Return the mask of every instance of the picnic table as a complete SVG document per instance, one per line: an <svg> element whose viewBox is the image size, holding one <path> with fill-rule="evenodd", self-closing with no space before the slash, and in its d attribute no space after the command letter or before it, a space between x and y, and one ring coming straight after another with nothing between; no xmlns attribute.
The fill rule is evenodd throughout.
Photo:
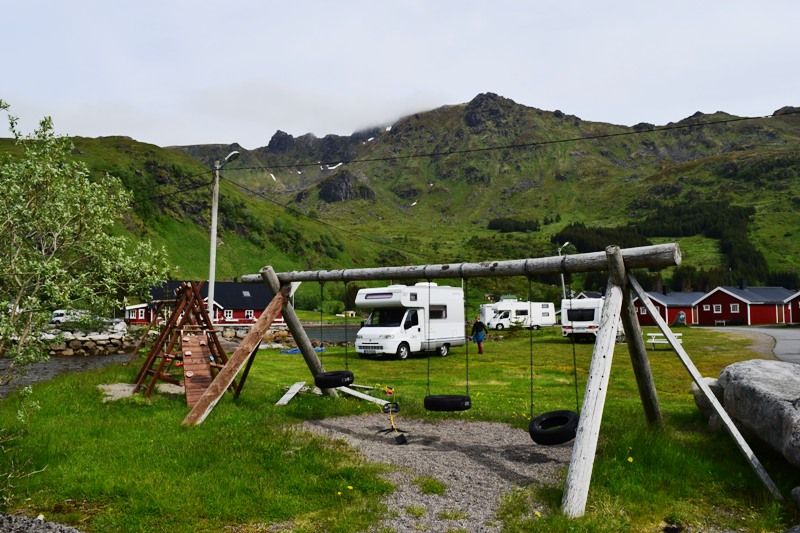
<svg viewBox="0 0 800 533"><path fill-rule="evenodd" d="M657 333L647 333L648 338L647 341L655 351L657 344L669 344L668 340L663 333ZM682 344L682 333L672 333L678 342Z"/></svg>

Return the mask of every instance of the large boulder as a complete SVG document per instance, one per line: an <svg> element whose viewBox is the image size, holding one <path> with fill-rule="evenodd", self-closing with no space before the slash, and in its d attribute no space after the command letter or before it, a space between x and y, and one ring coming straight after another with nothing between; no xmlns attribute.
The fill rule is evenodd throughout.
<svg viewBox="0 0 800 533"><path fill-rule="evenodd" d="M727 412L742 428L759 437L784 456L791 464L800 467L800 364L768 360L749 360L730 365L721 372L719 383L723 389L723 404Z"/></svg>

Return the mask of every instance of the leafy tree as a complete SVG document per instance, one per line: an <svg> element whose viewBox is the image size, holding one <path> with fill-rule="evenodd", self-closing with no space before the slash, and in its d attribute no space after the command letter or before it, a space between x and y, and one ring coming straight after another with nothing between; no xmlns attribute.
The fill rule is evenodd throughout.
<svg viewBox="0 0 800 533"><path fill-rule="evenodd" d="M71 158L72 144L68 138L55 135L51 118L44 118L32 135L25 136L18 130L16 117L9 115L10 130L16 142L14 154L0 160L0 315L0 356L11 357L16 365L47 357L48 338L43 333L52 310L58 308L81 308L106 313L123 304L128 295L144 295L147 289L167 277L164 251L153 249L148 242L133 243L114 233L114 225L129 206L131 195L117 178L107 175L91 180L86 165ZM7 112L9 106L0 99L0 109Z"/></svg>

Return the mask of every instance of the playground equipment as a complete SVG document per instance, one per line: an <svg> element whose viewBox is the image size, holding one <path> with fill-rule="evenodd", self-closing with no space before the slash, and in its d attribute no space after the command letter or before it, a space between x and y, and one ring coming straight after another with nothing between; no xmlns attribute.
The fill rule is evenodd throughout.
<svg viewBox="0 0 800 533"><path fill-rule="evenodd" d="M609 275L599 328L593 350L590 368L562 501L562 510L568 517L578 517L584 514L618 330L621 321L646 419L651 425L661 424L661 414L645 346L632 303L631 291L635 292L656 322L694 381L709 401L757 476L776 499L784 500L780 492L703 379L699 372L630 271L636 268L655 269L679 265L681 259L679 247L674 243L623 249L613 245L601 252L505 261L298 272L275 273L271 267L266 267L257 275L244 276L242 281L267 283L276 295L251 331L184 420L184 424L198 424L202 422L249 358L254 347L253 341L261 336L282 307L287 325L298 344L311 373L315 376L324 370L287 297L290 282L302 281L407 280L455 278L525 276L601 271L608 271Z"/></svg>

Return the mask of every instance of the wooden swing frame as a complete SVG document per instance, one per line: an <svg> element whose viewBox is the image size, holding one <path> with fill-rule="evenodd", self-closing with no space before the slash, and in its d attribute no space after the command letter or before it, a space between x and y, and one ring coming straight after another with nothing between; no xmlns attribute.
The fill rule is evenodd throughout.
<svg viewBox="0 0 800 533"><path fill-rule="evenodd" d="M523 276L601 271L608 271L609 275L599 330L594 347L576 436L562 498L562 512L569 517L581 517L585 511L618 329L621 320L646 420L650 425L661 426L662 418L645 344L632 301L634 292L646 307L687 371L720 417L724 426L756 474L775 499L782 501L783 496L706 383L686 352L656 310L645 291L628 271L635 268L656 269L680 265L681 259L680 248L674 243L625 249L612 245L600 252L505 261L335 270L275 273L271 266L264 267L259 274L242 276L242 282L266 282L276 296L183 422L186 426L202 423L238 373L251 356L280 309L312 375L325 371L288 299L290 283L300 281L331 281L384 280ZM327 390L328 395L335 396L335 390Z"/></svg>

